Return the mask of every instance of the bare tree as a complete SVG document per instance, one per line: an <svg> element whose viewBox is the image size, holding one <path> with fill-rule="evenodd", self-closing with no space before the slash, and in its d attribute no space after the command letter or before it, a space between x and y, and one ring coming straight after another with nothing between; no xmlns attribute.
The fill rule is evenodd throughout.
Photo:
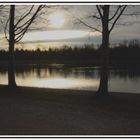
<svg viewBox="0 0 140 140"><path fill-rule="evenodd" d="M45 7L41 5L36 7L35 5L31 6L29 10L28 10L22 15L18 15L18 17L15 16L15 10L16 6L14 5L10 5L9 19L7 21L5 28L5 35L9 43L9 55L8 72L8 83L9 87L16 87L15 74L14 61L14 53L15 43L19 42L24 36L25 34L28 30L30 26L35 20L39 15L40 11ZM7 36L7 30L9 30L9 34Z"/></svg>
<svg viewBox="0 0 140 140"><path fill-rule="evenodd" d="M79 22L88 27L94 30L94 31L101 32L102 34L102 43L100 48L101 60L101 75L99 88L97 93L99 93L101 95L107 95L108 93L108 66L109 46L109 42L110 34L114 28L127 6L125 5L109 6L111 5L96 5L96 10L97 12L92 15L88 16L91 17L95 20L95 19L100 21L101 25L101 28L93 26L90 25L79 18L76 18ZM113 10L111 10L111 7L113 7Z"/></svg>

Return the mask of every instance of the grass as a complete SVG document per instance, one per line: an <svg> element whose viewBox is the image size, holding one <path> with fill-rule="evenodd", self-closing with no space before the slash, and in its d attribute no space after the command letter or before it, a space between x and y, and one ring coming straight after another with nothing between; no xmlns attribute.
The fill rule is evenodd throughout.
<svg viewBox="0 0 140 140"><path fill-rule="evenodd" d="M13 134L18 135L55 135L76 135L74 134L83 135L87 134L90 135L99 135L110 134L121 135L140 134L140 94L116 93L110 93L110 96L104 97L96 96L96 93L92 91L68 90L58 89L53 89L21 87L11 90L4 86L0 86L0 113L1 111L0 120L0 135L9 135Z"/></svg>

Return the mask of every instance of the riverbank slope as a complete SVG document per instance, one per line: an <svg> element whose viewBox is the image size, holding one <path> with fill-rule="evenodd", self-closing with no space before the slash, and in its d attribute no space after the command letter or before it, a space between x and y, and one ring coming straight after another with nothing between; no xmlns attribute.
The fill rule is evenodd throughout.
<svg viewBox="0 0 140 140"><path fill-rule="evenodd" d="M5 86L0 86L0 113L1 111L0 120L0 134L3 135L17 134L19 135L28 134L32 135L36 134L43 135L60 135L72 135L76 134L81 135L87 134L92 135L115 134L140 134L140 94L116 93L110 93L110 96L104 97L96 96L95 92L91 91L66 90L58 89L28 88L30 87L19 87L13 90L9 89Z"/></svg>

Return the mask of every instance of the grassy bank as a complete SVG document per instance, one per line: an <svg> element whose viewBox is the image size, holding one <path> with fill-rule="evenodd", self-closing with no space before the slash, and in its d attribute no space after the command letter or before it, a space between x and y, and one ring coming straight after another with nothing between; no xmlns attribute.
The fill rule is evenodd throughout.
<svg viewBox="0 0 140 140"><path fill-rule="evenodd" d="M103 97L96 96L95 92L72 90L50 89L42 89L36 88L20 87L16 89L11 90L4 86L0 86L0 113L1 111L0 120L0 134L46 134L44 135L51 134L51 135L58 134L92 134L90 135L99 134L140 134L140 109L140 94L115 93L110 93L110 96L102 98Z"/></svg>

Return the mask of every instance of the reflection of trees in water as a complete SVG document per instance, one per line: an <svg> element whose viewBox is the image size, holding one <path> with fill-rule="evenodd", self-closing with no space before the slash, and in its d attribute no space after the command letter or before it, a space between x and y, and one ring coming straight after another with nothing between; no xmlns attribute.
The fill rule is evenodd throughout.
<svg viewBox="0 0 140 140"><path fill-rule="evenodd" d="M22 77L23 79L27 77L35 77L39 78L56 77L63 77L65 78L72 77L76 78L75 77L79 78L78 77L89 79L89 78L93 78L97 75L99 78L99 75L97 71L95 73L94 69L86 69L82 68L78 69L72 68L58 68L39 66L31 65L33 66L20 66L16 67L16 76L18 77ZM6 74L6 69L4 71ZM0 73L2 72L0 69Z"/></svg>
<svg viewBox="0 0 140 140"><path fill-rule="evenodd" d="M50 76L49 75L50 72L51 74L51 70L47 68L44 68L36 66L24 66L26 67L20 66L22 67L17 67L16 70L16 76L19 77L20 76L21 77L22 75L22 78L31 77L35 77L42 78Z"/></svg>
<svg viewBox="0 0 140 140"><path fill-rule="evenodd" d="M120 69L110 70L110 72L109 76L112 78L116 78L123 79L127 81L128 79L132 79L130 80L137 82L139 80L140 76L140 70L138 67L137 69L133 68L127 68L125 69Z"/></svg>
<svg viewBox="0 0 140 140"><path fill-rule="evenodd" d="M0 66L0 74L2 75L6 75L7 73L7 68L2 66Z"/></svg>
<svg viewBox="0 0 140 140"><path fill-rule="evenodd" d="M21 65L16 67L16 76L18 77L22 77L23 79L27 77L48 78L46 77L62 77L66 78L71 77L78 78L78 77L86 79L99 78L100 76L100 68L86 68L82 67L76 68L63 68L39 66L34 65L26 66L21 66ZM132 79L130 80L137 81L140 77L140 69L132 68L126 68L122 69L116 68L118 69L110 69L109 73L109 77L112 78L117 78L125 80ZM1 75L5 75L7 74L6 67L0 67L0 73Z"/></svg>

